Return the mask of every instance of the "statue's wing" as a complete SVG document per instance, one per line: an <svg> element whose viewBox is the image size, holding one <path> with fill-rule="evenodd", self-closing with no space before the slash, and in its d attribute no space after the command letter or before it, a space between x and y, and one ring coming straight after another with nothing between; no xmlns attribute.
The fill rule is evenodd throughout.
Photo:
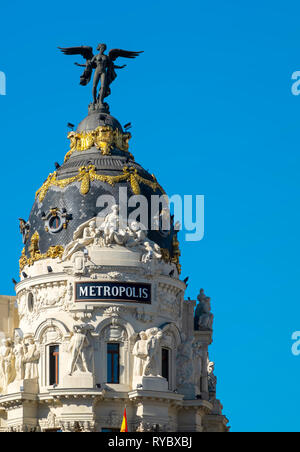
<svg viewBox="0 0 300 452"><path fill-rule="evenodd" d="M80 78L80 84L84 86L88 84L91 78L93 67L93 65L91 61L94 55L93 54L93 48L88 46L78 46L80 47L76 47L62 48L58 47L61 51L63 53L66 55L81 55L86 61L85 69L83 73ZM78 63L74 63L77 64L78 66Z"/></svg>
<svg viewBox="0 0 300 452"><path fill-rule="evenodd" d="M114 49L110 50L108 55L111 60L114 61L119 57L130 58L136 58L141 53L143 53L143 51L137 51L139 52L134 51L130 51L119 49Z"/></svg>
<svg viewBox="0 0 300 452"><path fill-rule="evenodd" d="M94 55L93 52L93 48L89 46L80 46L76 47L72 47L64 48L58 47L61 51L63 53L66 55L81 55L84 59L89 60L91 60L92 59Z"/></svg>

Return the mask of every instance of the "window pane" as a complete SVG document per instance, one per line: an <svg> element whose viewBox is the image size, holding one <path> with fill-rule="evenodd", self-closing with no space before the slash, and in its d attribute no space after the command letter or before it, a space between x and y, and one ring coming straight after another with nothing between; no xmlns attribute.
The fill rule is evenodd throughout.
<svg viewBox="0 0 300 452"><path fill-rule="evenodd" d="M110 343L108 344L107 345L107 382L110 383L114 383L118 384L119 382L119 344L114 343Z"/></svg>
<svg viewBox="0 0 300 452"><path fill-rule="evenodd" d="M109 353L107 355L107 382L110 383L112 382L112 355L113 354Z"/></svg>
<svg viewBox="0 0 300 452"><path fill-rule="evenodd" d="M169 350L163 348L162 351L162 376L168 380L169 380Z"/></svg>
<svg viewBox="0 0 300 452"><path fill-rule="evenodd" d="M109 343L108 346L108 350L114 352L118 352L119 350L119 344L117 343Z"/></svg>
<svg viewBox="0 0 300 452"><path fill-rule="evenodd" d="M49 346L49 385L59 384L59 345Z"/></svg>
<svg viewBox="0 0 300 452"><path fill-rule="evenodd" d="M113 374L114 376L113 381L114 379L113 383L119 383L119 358L118 354L114 354L113 365Z"/></svg>
<svg viewBox="0 0 300 452"><path fill-rule="evenodd" d="M54 230L59 228L60 224L60 218L57 216L53 217L52 217L49 222L50 229L54 229Z"/></svg>

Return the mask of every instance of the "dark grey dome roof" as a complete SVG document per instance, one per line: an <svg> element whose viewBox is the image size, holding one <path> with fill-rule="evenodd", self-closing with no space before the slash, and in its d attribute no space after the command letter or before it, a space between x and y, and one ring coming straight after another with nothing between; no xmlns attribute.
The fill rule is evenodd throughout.
<svg viewBox="0 0 300 452"><path fill-rule="evenodd" d="M95 129L99 126L103 126L107 125L110 126L115 129L120 129L118 130L123 131L122 127L119 122L118 120L113 117L108 113L96 111L89 113L89 115L80 122L77 128L77 132L89 131Z"/></svg>
<svg viewBox="0 0 300 452"><path fill-rule="evenodd" d="M84 222L98 215L102 208L96 203L100 195L113 195L117 204L121 204L119 197L119 187L127 187L128 197L134 194L130 178L113 184L98 180L90 180L89 191L85 194L81 193L81 180L75 180L70 183L66 183L64 187L59 187L51 184L47 185L44 194L41 199L37 195L28 220L30 228L25 250L27 257L29 256L30 239L36 231L39 235L39 249L42 254L47 252L50 246L65 246L72 241L75 230ZM139 176L146 181L155 182L152 176L138 164L128 152L115 149L110 153L113 155L102 155L97 148L93 147L87 151L81 152L75 152L70 157L56 172L56 180L61 181L78 176L80 168L92 165L95 174L103 176L117 176L124 175L124 170L133 172L137 170ZM108 114L93 112L78 125L77 132L93 130L100 125L110 125L115 129L123 130L117 120ZM149 231L148 236L160 246L169 250L172 257L172 242L174 231L168 233L161 231ZM66 224L54 232L48 227L49 211L56 208L61 213ZM151 222L151 210L150 199L153 194L161 195L164 193L160 186L155 190L146 183L139 182L140 191L148 200L149 207L148 211L149 223ZM136 209L132 207L129 212Z"/></svg>

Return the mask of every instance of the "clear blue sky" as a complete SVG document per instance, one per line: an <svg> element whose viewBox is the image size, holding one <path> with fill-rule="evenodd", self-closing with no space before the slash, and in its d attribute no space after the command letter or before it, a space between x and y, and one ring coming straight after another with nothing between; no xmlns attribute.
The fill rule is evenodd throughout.
<svg viewBox="0 0 300 452"><path fill-rule="evenodd" d="M87 104L90 100L90 87L78 86L80 70L73 65L74 59L60 54L56 47L106 42L109 47L146 51L135 61L131 61L115 83L110 97L111 113L123 123L133 122L131 151L143 166L153 172L169 194L205 194L205 237L200 243L182 242L183 277L191 276L187 295L194 299L202 286L211 297L215 321L214 343L211 348L211 357L216 363L218 393L233 431L289 430L300 431L299 407L300 403L300 358L291 354L291 333L300 329L299 246L300 219L299 208L300 189L299 184L300 98L291 94L291 74L300 69L300 1L217 0L213 2L172 0L143 2L139 1L87 2L72 1L26 2L12 0L1 4L0 47L0 69L7 75L7 96L0 96L2 219L1 294L13 294L12 278L18 276L18 260L22 247L18 226L18 217L28 218L35 192L54 167L53 162L62 160L68 148L66 122L78 123L87 113Z"/></svg>

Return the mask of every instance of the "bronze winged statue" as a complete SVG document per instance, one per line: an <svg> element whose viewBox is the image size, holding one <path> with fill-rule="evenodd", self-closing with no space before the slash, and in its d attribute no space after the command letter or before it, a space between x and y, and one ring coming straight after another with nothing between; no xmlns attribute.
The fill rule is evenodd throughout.
<svg viewBox="0 0 300 452"><path fill-rule="evenodd" d="M120 49L111 49L106 56L105 52L107 48L106 44L99 44L97 48L98 54L94 55L93 52L93 48L89 46L84 46L64 48L58 47L65 55L81 55L86 60L86 64L74 63L78 66L86 68L80 78L80 84L85 86L90 82L93 70L95 69L93 80L93 101L94 105L98 104L99 107L104 107L104 99L109 96L111 92L110 88L110 84L114 81L117 76L115 69L122 69L127 65L119 66L113 64L118 57L135 58L142 52L129 51ZM102 83L98 95L97 92L99 81Z"/></svg>

